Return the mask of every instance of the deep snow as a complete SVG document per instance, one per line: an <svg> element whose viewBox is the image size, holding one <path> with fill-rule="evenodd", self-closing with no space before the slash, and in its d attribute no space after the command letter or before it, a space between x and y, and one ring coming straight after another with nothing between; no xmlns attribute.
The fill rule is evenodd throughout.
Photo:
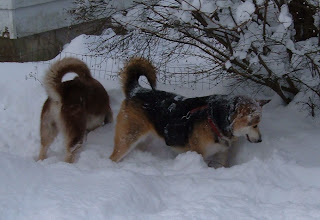
<svg viewBox="0 0 320 220"><path fill-rule="evenodd" d="M64 149L62 145L62 138L58 137L48 153L48 159L40 162L35 162L39 149L39 120L42 105L47 96L40 82L47 65L42 63L0 63L1 71L0 94L0 220L63 219L69 220L132 219L233 219L291 219L320 219L320 147L319 122L306 117L293 106L284 107L276 97L264 107L261 128L263 142L259 144L252 144L241 138L236 146L238 153L232 168L209 169L199 155L193 152L184 153L177 156L160 140L156 139L149 140L145 151L134 150L121 163L113 163L108 158L113 149L114 122L90 133L74 164L63 163ZM112 108L116 117L123 95L118 81L107 80L100 77L96 78L104 85L110 95ZM209 91L185 89L159 84L160 89L191 97L223 92L221 86ZM74 52L84 51L84 43L76 40L65 49Z"/></svg>

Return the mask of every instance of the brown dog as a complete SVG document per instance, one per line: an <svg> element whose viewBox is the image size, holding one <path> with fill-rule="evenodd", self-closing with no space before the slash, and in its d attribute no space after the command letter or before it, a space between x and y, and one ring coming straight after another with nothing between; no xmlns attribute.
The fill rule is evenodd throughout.
<svg viewBox="0 0 320 220"><path fill-rule="evenodd" d="M48 97L43 106L41 116L40 134L41 138L41 147L38 159L42 160L46 158L47 150L57 135L59 131L63 134L66 150L65 161L71 163L74 161L74 153L80 148L86 133L106 123L112 122L112 112L109 103L109 97L103 86L96 80L92 77L89 69L85 63L78 59L69 57L71 58L65 58L53 64L48 70L44 79L44 84ZM62 82L62 77L68 73L75 73L79 76L69 81Z"/></svg>
<svg viewBox="0 0 320 220"><path fill-rule="evenodd" d="M156 84L156 71L152 64L148 61L142 58L133 58L126 65L120 75L122 80L123 88L126 97L121 106L117 119L114 143L114 149L110 159L116 162L120 161L126 154L136 146L139 141L149 133L153 133L163 138L168 145L178 152L195 151L202 155L209 165L215 167L228 166L228 150L235 137L245 136L249 142L261 142L261 135L258 127L261 117L261 106L269 101L258 101L242 96L213 95L204 97L188 98L168 92L155 90ZM141 75L145 76L153 89L142 88L139 84L138 80Z"/></svg>

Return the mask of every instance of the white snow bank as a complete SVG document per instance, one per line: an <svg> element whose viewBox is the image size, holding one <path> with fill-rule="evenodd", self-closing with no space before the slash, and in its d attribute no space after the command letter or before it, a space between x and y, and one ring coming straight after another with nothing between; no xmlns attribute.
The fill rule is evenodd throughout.
<svg viewBox="0 0 320 220"><path fill-rule="evenodd" d="M281 8L281 11L279 15L279 21L283 24L286 29L290 26L291 26L292 22L292 18L291 16L287 5L283 5Z"/></svg>
<svg viewBox="0 0 320 220"><path fill-rule="evenodd" d="M134 150L120 163L113 163L108 158L113 149L114 124L107 125L90 133L86 142L78 154L74 164L63 163L64 150L61 136L55 141L48 153L49 158L41 162L35 162L39 148L39 121L41 108L46 97L45 92L38 79L42 79L43 73L47 65L30 63L18 64L1 63L2 77L0 84L0 167L0 219L10 220L59 219L77 220L132 219L188 219L247 219L291 219L320 219L320 147L319 124L311 119L305 118L293 106L283 107L275 99L264 107L261 128L263 142L259 144L252 144L241 138L237 145L238 153L231 168L212 169L207 167L200 155L190 152L176 156L170 150L160 139L148 141L145 151ZM123 96L120 86L117 82L98 78L109 92L112 108L116 117ZM189 96L200 96L214 91L184 90L171 86L160 85L160 88ZM70 46L83 50L82 44Z"/></svg>
<svg viewBox="0 0 320 220"><path fill-rule="evenodd" d="M236 12L236 16L235 18L237 22L237 24L239 24L243 23L247 21L252 18L251 17L252 13L255 11L255 7L252 1L245 1L245 2L238 6Z"/></svg>

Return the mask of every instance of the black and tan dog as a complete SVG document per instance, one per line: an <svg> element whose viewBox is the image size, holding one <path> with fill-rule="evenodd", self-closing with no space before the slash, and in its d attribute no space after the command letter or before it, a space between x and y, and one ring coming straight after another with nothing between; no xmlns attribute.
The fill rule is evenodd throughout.
<svg viewBox="0 0 320 220"><path fill-rule="evenodd" d="M163 138L168 146L172 146L177 152L195 151L201 154L208 163L208 165L216 167L223 166L227 166L227 151L235 137L244 136L251 142L261 142L261 135L258 127L261 117L261 106L268 102L266 101L258 101L242 96L236 96L232 97L223 95L213 95L204 97L188 98L168 92L155 90L156 84L156 71L153 65L148 61L142 58L133 58L126 65L120 74L126 99L122 103L117 119L114 143L114 149L110 159L117 162L121 160L126 154L132 150L141 139L150 133L154 133ZM142 88L138 82L140 76L145 76L152 87L152 89Z"/></svg>
<svg viewBox="0 0 320 220"><path fill-rule="evenodd" d="M85 63L78 59L69 57L58 61L51 66L47 72L44 79L44 84L48 97L43 106L41 116L40 132L41 138L41 147L38 160L42 160L46 158L47 150L57 135L59 131L63 134L67 153L66 151L65 161L71 163L74 161L74 153L80 148L86 133L104 124L112 121L112 112L109 103L109 97L103 86L96 80L92 77L89 69ZM62 77L68 73L75 73L79 76L71 80L62 82Z"/></svg>

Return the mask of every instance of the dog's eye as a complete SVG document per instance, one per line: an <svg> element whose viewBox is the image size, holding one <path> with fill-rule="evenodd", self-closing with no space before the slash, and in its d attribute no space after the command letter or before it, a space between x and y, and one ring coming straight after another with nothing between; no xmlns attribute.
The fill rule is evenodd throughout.
<svg viewBox="0 0 320 220"><path fill-rule="evenodd" d="M259 125L254 125L253 128L257 128L258 126Z"/></svg>

